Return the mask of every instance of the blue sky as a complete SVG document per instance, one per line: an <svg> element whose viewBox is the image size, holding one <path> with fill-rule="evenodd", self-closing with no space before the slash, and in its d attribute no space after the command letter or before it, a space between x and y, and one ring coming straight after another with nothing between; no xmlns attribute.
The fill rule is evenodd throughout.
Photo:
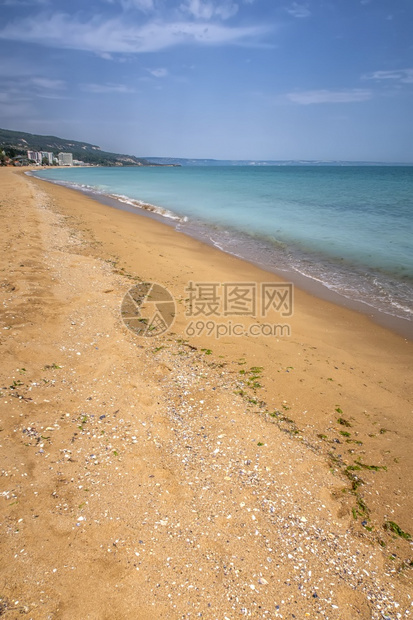
<svg viewBox="0 0 413 620"><path fill-rule="evenodd" d="M0 127L89 141L107 150L143 156L161 156L245 159L330 159L413 162L413 2L409 0L149 0L0 0Z"/></svg>

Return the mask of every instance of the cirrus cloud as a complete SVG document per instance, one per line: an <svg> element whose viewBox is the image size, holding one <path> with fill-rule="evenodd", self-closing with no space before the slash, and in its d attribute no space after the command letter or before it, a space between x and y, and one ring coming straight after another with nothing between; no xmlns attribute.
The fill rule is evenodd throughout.
<svg viewBox="0 0 413 620"><path fill-rule="evenodd" d="M181 4L180 8L184 12L188 13L197 19L208 20L212 19L214 16L225 20L235 15L238 11L238 5L228 0L217 4L210 1L200 0L186 0L186 4Z"/></svg>
<svg viewBox="0 0 413 620"><path fill-rule="evenodd" d="M11 40L57 48L82 50L100 54L121 53L128 53L132 54L158 51L180 45L192 44L213 46L239 44L256 40L270 30L265 26L229 27L220 24L186 21L168 23L159 21L150 22L143 25L126 24L123 20L116 18L103 21L97 18L82 22L78 18L62 13L57 13L51 16L39 15L7 24L0 32L0 39Z"/></svg>
<svg viewBox="0 0 413 620"><path fill-rule="evenodd" d="M154 0L121 0L121 4L125 9L129 9L136 8L145 13L150 12L154 10Z"/></svg>
<svg viewBox="0 0 413 620"><path fill-rule="evenodd" d="M393 81L408 84L413 83L413 68L406 68L408 69L392 70L381 70L363 76L365 80L386 81Z"/></svg>
<svg viewBox="0 0 413 620"><path fill-rule="evenodd" d="M32 77L30 80L33 85L43 89L52 90L59 90L65 88L65 82L59 79L52 79L45 77Z"/></svg>
<svg viewBox="0 0 413 620"><path fill-rule="evenodd" d="M135 93L134 89L122 84L104 83L106 84L91 83L87 84L83 84L81 87L83 91L92 93L97 94L104 94L111 93L124 94Z"/></svg>
<svg viewBox="0 0 413 620"><path fill-rule="evenodd" d="M166 68L159 68L155 69L147 69L148 72L152 75L157 78L163 78L167 76L168 74L168 72Z"/></svg>
<svg viewBox="0 0 413 620"><path fill-rule="evenodd" d="M372 95L371 91L366 89L329 90L325 89L321 89L319 90L313 90L289 93L286 95L287 99L294 103L302 105L321 104L329 104L346 103L363 102L371 99Z"/></svg>
<svg viewBox="0 0 413 620"><path fill-rule="evenodd" d="M295 2L293 2L291 6L286 9L288 13L294 17L299 18L305 18L310 16L311 14L307 4L302 4Z"/></svg>

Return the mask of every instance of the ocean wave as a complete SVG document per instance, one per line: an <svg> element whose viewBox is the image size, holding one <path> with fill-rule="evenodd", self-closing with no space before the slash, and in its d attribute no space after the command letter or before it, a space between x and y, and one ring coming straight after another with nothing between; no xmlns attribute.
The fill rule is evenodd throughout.
<svg viewBox="0 0 413 620"><path fill-rule="evenodd" d="M218 225L210 226L204 224L199 227L205 233L195 235L213 244L216 248L233 256L251 261L265 269L273 270L278 273L285 273L291 277L291 272L295 272L311 281L316 282L332 292L350 301L354 301L387 315L406 320L412 320L413 310L409 303L412 289L409 281L395 280L396 274L362 272L353 266L342 262L332 261L319 255L310 254L267 235L252 235L233 230L219 230ZM191 223L193 228L196 223Z"/></svg>
<svg viewBox="0 0 413 620"><path fill-rule="evenodd" d="M84 184L85 183L76 183L72 181L56 180L43 177L35 173L35 171L29 171L25 173L31 176L39 176L41 179L79 191L88 192L109 198L128 205L180 223L186 223L189 219L185 216L180 216L168 209L136 199L134 199L126 195L113 193L108 192L108 188L104 186Z"/></svg>
<svg viewBox="0 0 413 620"><path fill-rule="evenodd" d="M411 320L413 316L413 311L412 307L408 305L409 301L409 291L405 292L402 300L402 294L397 301L388 290L391 288L391 281L378 283L377 277L372 277L372 274L365 273L364 276L347 271L340 273L330 268L327 268L327 273L322 273L304 268L300 265L296 263L291 265L294 270L301 275L322 284L326 288L336 293L349 300L355 301L377 310L383 313L397 318Z"/></svg>
<svg viewBox="0 0 413 620"><path fill-rule="evenodd" d="M108 196L123 203L155 214L166 218L171 219L180 223L184 223L188 221L187 216L181 217L175 213L169 210L159 206L139 200L133 199L128 196L116 194L105 194Z"/></svg>

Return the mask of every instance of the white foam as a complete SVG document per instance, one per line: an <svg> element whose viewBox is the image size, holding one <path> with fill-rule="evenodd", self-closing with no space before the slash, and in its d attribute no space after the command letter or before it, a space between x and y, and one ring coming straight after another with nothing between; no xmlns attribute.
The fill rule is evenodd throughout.
<svg viewBox="0 0 413 620"><path fill-rule="evenodd" d="M181 223L188 221L188 217L181 217L169 210L140 200L134 199L124 195L114 194L108 194L108 196L123 203L161 216L167 218L177 221Z"/></svg>

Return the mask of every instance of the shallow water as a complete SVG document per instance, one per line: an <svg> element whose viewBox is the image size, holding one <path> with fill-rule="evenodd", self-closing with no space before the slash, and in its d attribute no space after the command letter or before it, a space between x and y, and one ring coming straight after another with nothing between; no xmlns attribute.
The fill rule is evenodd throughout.
<svg viewBox="0 0 413 620"><path fill-rule="evenodd" d="M102 194L116 197L137 209L148 209L174 222L178 229L210 242L222 249L257 263L273 271L294 271L322 284L329 289L351 300L364 303L377 310L399 318L409 319L413 318L413 167L390 166L186 166L184 167L74 168L39 171L38 176Z"/></svg>

